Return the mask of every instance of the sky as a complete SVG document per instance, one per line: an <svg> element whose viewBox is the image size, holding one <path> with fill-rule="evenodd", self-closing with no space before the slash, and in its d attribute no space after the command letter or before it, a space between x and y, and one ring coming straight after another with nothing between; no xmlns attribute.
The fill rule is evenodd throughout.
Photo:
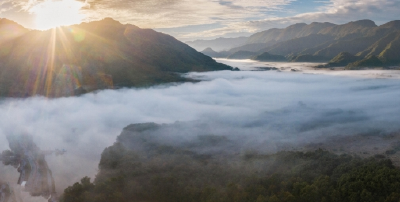
<svg viewBox="0 0 400 202"><path fill-rule="evenodd" d="M0 0L0 17L13 20L28 28L35 29L47 29L53 26L75 24L84 21L100 20L106 17L111 17L123 23L129 23L144 28L151 28L171 35L183 41L198 39L211 39L219 37L227 37L248 36L253 33L271 28L281 28L299 22L311 23L315 21L320 22L329 22L341 24L351 21L366 19L374 20L378 25L398 18L400 11L400 0L394 0L265 0Z"/></svg>

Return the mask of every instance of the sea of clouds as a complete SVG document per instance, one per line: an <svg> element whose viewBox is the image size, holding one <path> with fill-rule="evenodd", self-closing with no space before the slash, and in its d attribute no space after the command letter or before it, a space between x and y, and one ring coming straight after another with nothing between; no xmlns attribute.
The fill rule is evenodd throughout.
<svg viewBox="0 0 400 202"><path fill-rule="evenodd" d="M226 134L233 131L239 131L250 145L254 144L253 148L263 147L255 143L263 142L273 146L275 142L284 142L303 143L315 139L335 135L351 135L371 131L382 134L400 129L400 79L381 79L359 78L270 71L261 72L243 71L238 72L228 71L202 73L191 73L184 76L201 80L201 82L163 85L150 88L110 90L106 90L75 97L51 99L40 97L20 99L4 99L0 101L0 151L9 149L6 135L13 134L28 133L32 135L36 144L43 150L66 149L67 153L62 156L50 156L46 158L55 178L57 188L59 192L85 176L94 177L97 172L97 166L102 151L113 144L123 128L130 124L147 122L166 123L193 121L198 120L213 123L214 127L222 126L214 131ZM0 175L2 179L16 183L18 176L16 169L0 165Z"/></svg>

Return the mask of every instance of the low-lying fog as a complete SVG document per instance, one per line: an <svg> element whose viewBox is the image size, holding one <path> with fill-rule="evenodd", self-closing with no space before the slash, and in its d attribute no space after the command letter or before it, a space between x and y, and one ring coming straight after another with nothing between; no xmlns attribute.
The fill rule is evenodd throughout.
<svg viewBox="0 0 400 202"><path fill-rule="evenodd" d="M400 79L373 79L354 77L346 77L270 71L259 72L243 71L238 72L228 71L202 73L191 73L186 76L203 80L202 82L160 86L144 89L106 90L77 97L50 99L39 97L24 99L5 99L0 101L0 151L8 149L6 134L31 133L37 145L43 150L66 149L67 153L62 156L48 156L47 160L55 178L57 188L59 192L85 176L95 177L101 153L105 147L111 146L124 127L132 123L154 122L159 123L173 123L177 121L201 120L214 123L221 123L222 128L215 130L220 132L238 129L245 135L249 135L248 144L257 144L258 140L265 142L272 146L277 142L288 142L299 143L334 135L351 135L371 131L384 133L400 129ZM15 168L0 166L0 177L13 183L17 181L18 174Z"/></svg>
<svg viewBox="0 0 400 202"><path fill-rule="evenodd" d="M344 67L339 67L330 69L328 68L314 68L317 66L325 63L296 62L291 63L285 62L262 62L248 59L244 60L238 60L218 58L216 60L221 63L224 63L233 67L238 67L242 70L250 71L253 70L260 70L259 67L274 67L282 71L292 71L292 69L298 71L299 73L312 74L319 74L341 76L355 77L366 78L389 78L400 79L400 71L396 70L383 70L380 68L360 71L358 70L344 70Z"/></svg>

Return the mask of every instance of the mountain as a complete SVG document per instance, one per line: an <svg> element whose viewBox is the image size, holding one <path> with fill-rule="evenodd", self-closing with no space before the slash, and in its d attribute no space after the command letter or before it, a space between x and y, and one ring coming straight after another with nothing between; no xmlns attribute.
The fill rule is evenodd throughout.
<svg viewBox="0 0 400 202"><path fill-rule="evenodd" d="M304 23L301 23L295 24L283 29L271 29L254 34L250 36L246 43L246 44L261 43L267 43L270 41L284 41L296 38L298 38L306 36L313 34L317 34L322 30L335 26L335 24L329 23L321 23L315 22L308 25Z"/></svg>
<svg viewBox="0 0 400 202"><path fill-rule="evenodd" d="M372 55L378 55L387 48L388 44L389 44L393 41L397 40L400 36L400 32L393 32L381 38L369 47L363 51L360 52L356 55L364 57Z"/></svg>
<svg viewBox="0 0 400 202"><path fill-rule="evenodd" d="M400 66L400 32L397 32L395 39L388 43L384 50L379 54L379 58L384 62L390 64L399 64Z"/></svg>
<svg viewBox="0 0 400 202"><path fill-rule="evenodd" d="M299 38L291 39L286 41L280 42L276 44L260 50L260 52L266 51L275 54L283 55L296 54L302 51L307 48L317 46L333 40L333 37L328 35L316 34L312 34L307 36Z"/></svg>
<svg viewBox="0 0 400 202"><path fill-rule="evenodd" d="M396 20L377 26L372 20L359 20L340 25L336 25L331 23L314 23L308 24L300 23L292 25L282 29L271 29L254 34L248 38L246 44L232 49L220 55L221 57L231 55L240 51L255 52L255 55L267 52L274 55L282 55L294 62L317 62L332 61L327 66L333 67L336 66L345 66L351 63L368 58L371 56L377 56L384 66L395 65L400 65L400 20Z"/></svg>
<svg viewBox="0 0 400 202"><path fill-rule="evenodd" d="M229 49L243 45L247 41L247 37L227 38L225 38L221 37L216 39L210 40L201 40L189 41L185 43L199 51L207 48L211 48L214 50L218 51L229 50Z"/></svg>
<svg viewBox="0 0 400 202"><path fill-rule="evenodd" d="M377 67L381 67L383 66L383 62L377 57L373 55L371 55L361 60L351 63L346 66L346 69L354 70L355 69L366 68Z"/></svg>
<svg viewBox="0 0 400 202"><path fill-rule="evenodd" d="M207 48L202 51L200 52L203 53L205 55L212 57L217 58L221 57L222 54L215 51L211 48Z"/></svg>
<svg viewBox="0 0 400 202"><path fill-rule="evenodd" d="M246 42L246 44L253 44L262 43L266 43L270 41L276 41L277 37L281 34L282 30L282 29L273 28L265 31L259 32L250 36Z"/></svg>
<svg viewBox="0 0 400 202"><path fill-rule="evenodd" d="M339 54L341 52L348 52L355 55L356 54L366 49L372 45L375 41L379 40L382 36L378 35L374 35L374 36L363 37L359 37L351 40L337 40L332 43L327 47L321 49L314 53L314 55L322 56L323 57L332 58Z"/></svg>
<svg viewBox="0 0 400 202"><path fill-rule="evenodd" d="M316 51L315 54L326 57L333 57L341 52L348 52L355 55L362 56L368 56L364 52L372 46L377 42L400 30L400 28L397 21L393 21L380 26L374 26L374 22L362 20L363 23L352 22L341 26L342 29L337 29L340 31L335 35L339 34L346 35L343 33L347 33L346 36L338 39L324 47L320 47L320 50ZM350 25L354 25L353 29ZM381 44L386 42L382 41ZM343 29L346 27L348 29Z"/></svg>
<svg viewBox="0 0 400 202"><path fill-rule="evenodd" d="M391 21L387 23L383 24L378 27L382 28L393 29L393 28L399 30L400 30L400 20L394 20L392 21Z"/></svg>
<svg viewBox="0 0 400 202"><path fill-rule="evenodd" d="M267 49L266 48L276 44L277 42L273 40L274 41L270 41L267 43L259 43L247 44L234 48L231 49L227 51L223 51L220 53L228 53L227 56L236 52L241 51L260 52L258 53L266 52L261 50Z"/></svg>
<svg viewBox="0 0 400 202"><path fill-rule="evenodd" d="M269 52L276 54L283 54L285 55L292 52L296 52L297 50L293 51L293 48L301 48L296 45L290 45L293 43L297 43L303 46L309 47L310 45L305 42L310 41L317 44L330 40L334 37L330 36L316 35L322 30L336 25L335 24L329 23L319 23L315 22L308 25L304 23L295 24L283 29L276 29L276 28L257 33L250 36L246 42L246 44L232 49L228 51L232 53L242 50L245 51L260 52L258 53ZM302 37L308 37L307 39L295 40Z"/></svg>
<svg viewBox="0 0 400 202"><path fill-rule="evenodd" d="M253 56L257 54L257 53L249 51L238 51L232 54L227 57L229 59L249 59L253 57Z"/></svg>
<svg viewBox="0 0 400 202"><path fill-rule="evenodd" d="M356 56L355 56L347 52L341 52L335 57L331 60L329 62L326 66L329 67L336 67L345 66L349 64L357 61L363 58L362 57Z"/></svg>
<svg viewBox="0 0 400 202"><path fill-rule="evenodd" d="M361 21L350 22L342 25L338 25L327 22L323 23L314 22L310 24L300 23L295 24L282 29L278 29L274 28L254 34L248 38L245 45L237 47L231 52L236 52L240 50L260 52L269 52L273 54L285 55L294 54L298 55L313 54L331 59L341 52L345 51L352 52L352 50L335 50L343 47L342 43L347 44L349 40L352 40L362 36L375 35L371 37L373 41L373 37L378 38L377 34L371 34L373 28L377 28L376 24L370 20L359 20ZM355 54L359 52L362 48L366 48L372 44L368 43L364 43L361 39L360 43L365 46L361 48L355 47ZM250 50L245 46L249 45L252 47L257 47ZM390 24L386 27L395 26Z"/></svg>
<svg viewBox="0 0 400 202"><path fill-rule="evenodd" d="M318 32L320 34L330 35L336 37L336 39L349 39L356 38L362 36L366 34L370 31L371 28L374 28L378 26L373 21L369 20L360 20L358 21L350 22L342 25L338 25L329 27L323 29Z"/></svg>
<svg viewBox="0 0 400 202"><path fill-rule="evenodd" d="M261 61L272 61L270 62L277 61L287 61L287 60L284 56L278 55L274 55L267 52L265 52L252 58L250 59Z"/></svg>
<svg viewBox="0 0 400 202"><path fill-rule="evenodd" d="M360 38L358 37L365 36L372 31L370 30L377 27L373 21L367 20L361 20L359 21L351 22L341 25L336 25L329 23L311 23L310 25L302 24L296 24L283 29L281 34L279 36L285 33L286 38L275 38L274 40L280 40L281 42L261 50L262 51L267 51L274 54L286 55L291 54L314 54L317 56L328 58L328 60L332 58L341 52L346 51L351 52L355 54L362 50L369 47L373 42L381 36L376 34L367 38ZM307 52L302 52L308 49L311 49L318 46L322 46L313 51ZM248 39L251 40L252 36ZM314 29L310 28L314 27ZM292 33L294 34L287 34ZM286 39L288 40L281 40Z"/></svg>
<svg viewBox="0 0 400 202"><path fill-rule="evenodd" d="M292 62L326 62L327 60L327 59L323 57L317 56L307 54L303 54L305 55L292 56L290 60Z"/></svg>
<svg viewBox="0 0 400 202"><path fill-rule="evenodd" d="M20 25L15 22L4 18L0 18L0 44L2 44L10 40L12 40L16 38L21 36L29 31L29 30Z"/></svg>
<svg viewBox="0 0 400 202"><path fill-rule="evenodd" d="M186 81L176 73L196 71L228 70L232 68L223 64L218 63L210 57L200 53L183 43L168 35L160 33L150 29L141 29L133 25L128 24L124 25L110 18L46 31L25 30L15 23L0 24L0 31L4 25L15 27L19 30L16 36L6 38L1 35L2 42L0 49L0 96L31 96L36 94L48 96L57 96L72 95L78 92L117 87L133 87L148 86L160 83Z"/></svg>

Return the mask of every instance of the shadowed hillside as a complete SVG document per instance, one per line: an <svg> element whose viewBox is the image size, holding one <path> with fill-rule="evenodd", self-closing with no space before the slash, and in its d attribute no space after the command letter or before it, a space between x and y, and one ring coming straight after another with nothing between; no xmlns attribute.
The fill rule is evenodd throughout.
<svg viewBox="0 0 400 202"><path fill-rule="evenodd" d="M219 51L228 50L235 47L240 46L245 44L247 40L247 37L227 38L225 38L221 37L213 40L201 40L189 41L185 43L199 51L203 50L210 47L211 49Z"/></svg>
<svg viewBox="0 0 400 202"><path fill-rule="evenodd" d="M44 31L27 31L15 24L11 23L17 29L22 30L15 36L5 38L2 42L0 49L0 96L31 96L36 94L48 96L61 96L77 94L90 90L118 87L134 87L147 86L169 82L179 82L187 80L175 73L184 73L192 71L228 70L232 68L216 62L211 58L200 53L183 43L168 35L160 33L150 29L141 29L133 25L128 24L124 25L110 18L103 20ZM0 30L8 30L9 22L5 25L0 24Z"/></svg>
<svg viewBox="0 0 400 202"><path fill-rule="evenodd" d="M287 61L287 60L284 56L278 55L274 55L267 52L265 52L252 58L253 60L264 61Z"/></svg>

